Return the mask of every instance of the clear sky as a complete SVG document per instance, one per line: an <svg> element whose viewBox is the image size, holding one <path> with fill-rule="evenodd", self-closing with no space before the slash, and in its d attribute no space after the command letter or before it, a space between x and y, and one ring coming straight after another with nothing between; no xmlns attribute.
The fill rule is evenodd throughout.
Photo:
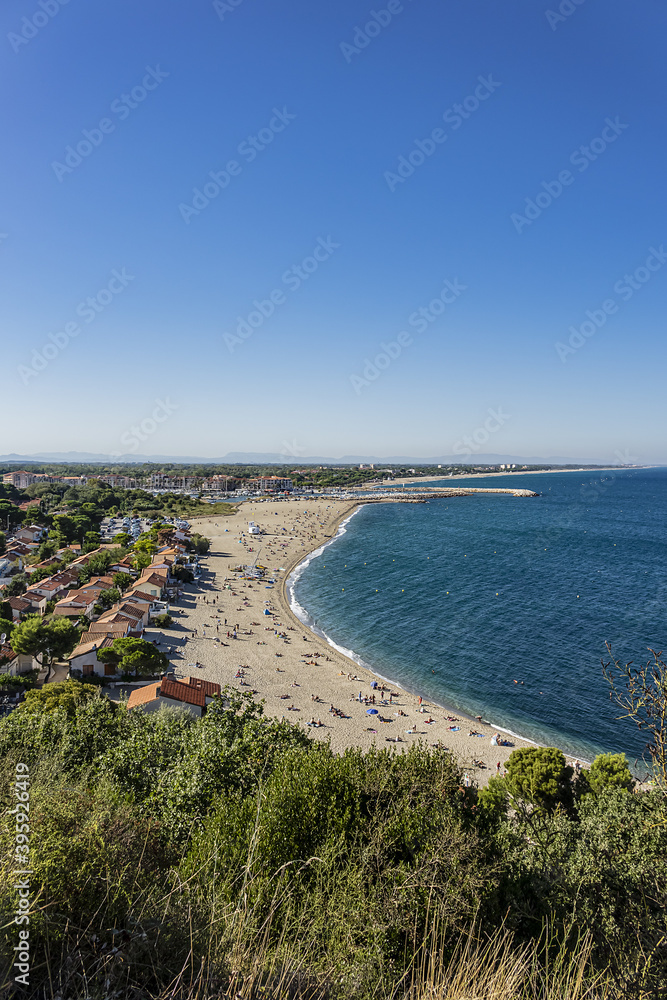
<svg viewBox="0 0 667 1000"><path fill-rule="evenodd" d="M152 430L135 449L143 454L219 456L234 451L434 456L460 454L466 435L480 452L665 463L667 231L665 188L666 4L658 0L511 0L337 0L336 4L297 0L112 0L7 0L0 14L3 137L0 227L3 399L0 453L51 451L128 452L134 425Z"/></svg>

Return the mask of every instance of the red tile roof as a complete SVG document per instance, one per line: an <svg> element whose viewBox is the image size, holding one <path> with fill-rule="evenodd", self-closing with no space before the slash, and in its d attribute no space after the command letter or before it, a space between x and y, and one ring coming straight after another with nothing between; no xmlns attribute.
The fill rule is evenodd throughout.
<svg viewBox="0 0 667 1000"><path fill-rule="evenodd" d="M126 598L135 600L143 601L147 602L151 604L155 602L155 596L146 593L139 590L131 590L126 593Z"/></svg>
<svg viewBox="0 0 667 1000"><path fill-rule="evenodd" d="M197 678L191 678L194 684L177 681L164 677L161 681L135 689L131 694L128 700L128 709L149 703L161 697L202 708L206 706L206 693L202 687L197 686ZM202 685L209 685L219 689L219 685L204 681Z"/></svg>
<svg viewBox="0 0 667 1000"><path fill-rule="evenodd" d="M127 705L128 710L155 700L158 696L158 691L160 687L160 682L156 682L133 690L129 697Z"/></svg>
<svg viewBox="0 0 667 1000"><path fill-rule="evenodd" d="M210 697L221 694L221 688L219 684L200 678L190 676L188 680L189 687L190 686L203 691L206 696Z"/></svg>
<svg viewBox="0 0 667 1000"><path fill-rule="evenodd" d="M28 601L26 601L19 597L11 597L8 602L12 608L19 611L23 611L27 610L31 607L31 603Z"/></svg>
<svg viewBox="0 0 667 1000"><path fill-rule="evenodd" d="M204 691L198 689L182 682L178 681L173 681L167 678L163 678L160 687L160 692L161 696L203 708L206 704Z"/></svg>
<svg viewBox="0 0 667 1000"><path fill-rule="evenodd" d="M37 602L40 603L47 600L46 596L33 590L29 590L24 593L23 598L25 600Z"/></svg>

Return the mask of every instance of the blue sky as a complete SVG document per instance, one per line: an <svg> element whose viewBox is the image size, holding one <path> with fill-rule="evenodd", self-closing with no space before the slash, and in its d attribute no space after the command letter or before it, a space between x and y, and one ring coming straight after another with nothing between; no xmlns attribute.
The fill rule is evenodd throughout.
<svg viewBox="0 0 667 1000"><path fill-rule="evenodd" d="M8 0L0 15L3 136L0 256L4 407L0 453L72 450L126 452L127 434L166 400L168 414L140 447L141 454L223 455L232 450L302 454L447 455L476 433L483 452L665 463L664 326L667 250L664 185L665 4L655 0L545 1L443 0L340 1L325 7L300 0L211 0L85 3L80 0Z"/></svg>

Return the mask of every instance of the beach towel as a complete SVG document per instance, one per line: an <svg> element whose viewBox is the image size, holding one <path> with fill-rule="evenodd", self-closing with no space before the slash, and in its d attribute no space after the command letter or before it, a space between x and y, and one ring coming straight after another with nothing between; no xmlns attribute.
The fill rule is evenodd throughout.
<svg viewBox="0 0 667 1000"><path fill-rule="evenodd" d="M461 727L455 726L450 726L449 729L450 731L455 732L456 732L460 731Z"/></svg>

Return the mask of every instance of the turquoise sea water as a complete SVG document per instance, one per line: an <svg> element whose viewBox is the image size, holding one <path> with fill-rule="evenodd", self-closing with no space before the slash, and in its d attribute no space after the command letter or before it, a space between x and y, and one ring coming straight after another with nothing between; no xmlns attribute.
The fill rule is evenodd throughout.
<svg viewBox="0 0 667 1000"><path fill-rule="evenodd" d="M643 753L644 741L629 722L618 722L600 666L607 640L622 660L648 660L647 647L667 648L667 468L599 473L556 473L474 479L461 485L524 487L542 493L538 498L518 499L504 495L473 496L411 504L367 505L351 517L342 534L298 569L289 586L296 611L311 625L371 669L407 689L544 744L557 745L587 760L602 750L624 750L633 761Z"/></svg>

